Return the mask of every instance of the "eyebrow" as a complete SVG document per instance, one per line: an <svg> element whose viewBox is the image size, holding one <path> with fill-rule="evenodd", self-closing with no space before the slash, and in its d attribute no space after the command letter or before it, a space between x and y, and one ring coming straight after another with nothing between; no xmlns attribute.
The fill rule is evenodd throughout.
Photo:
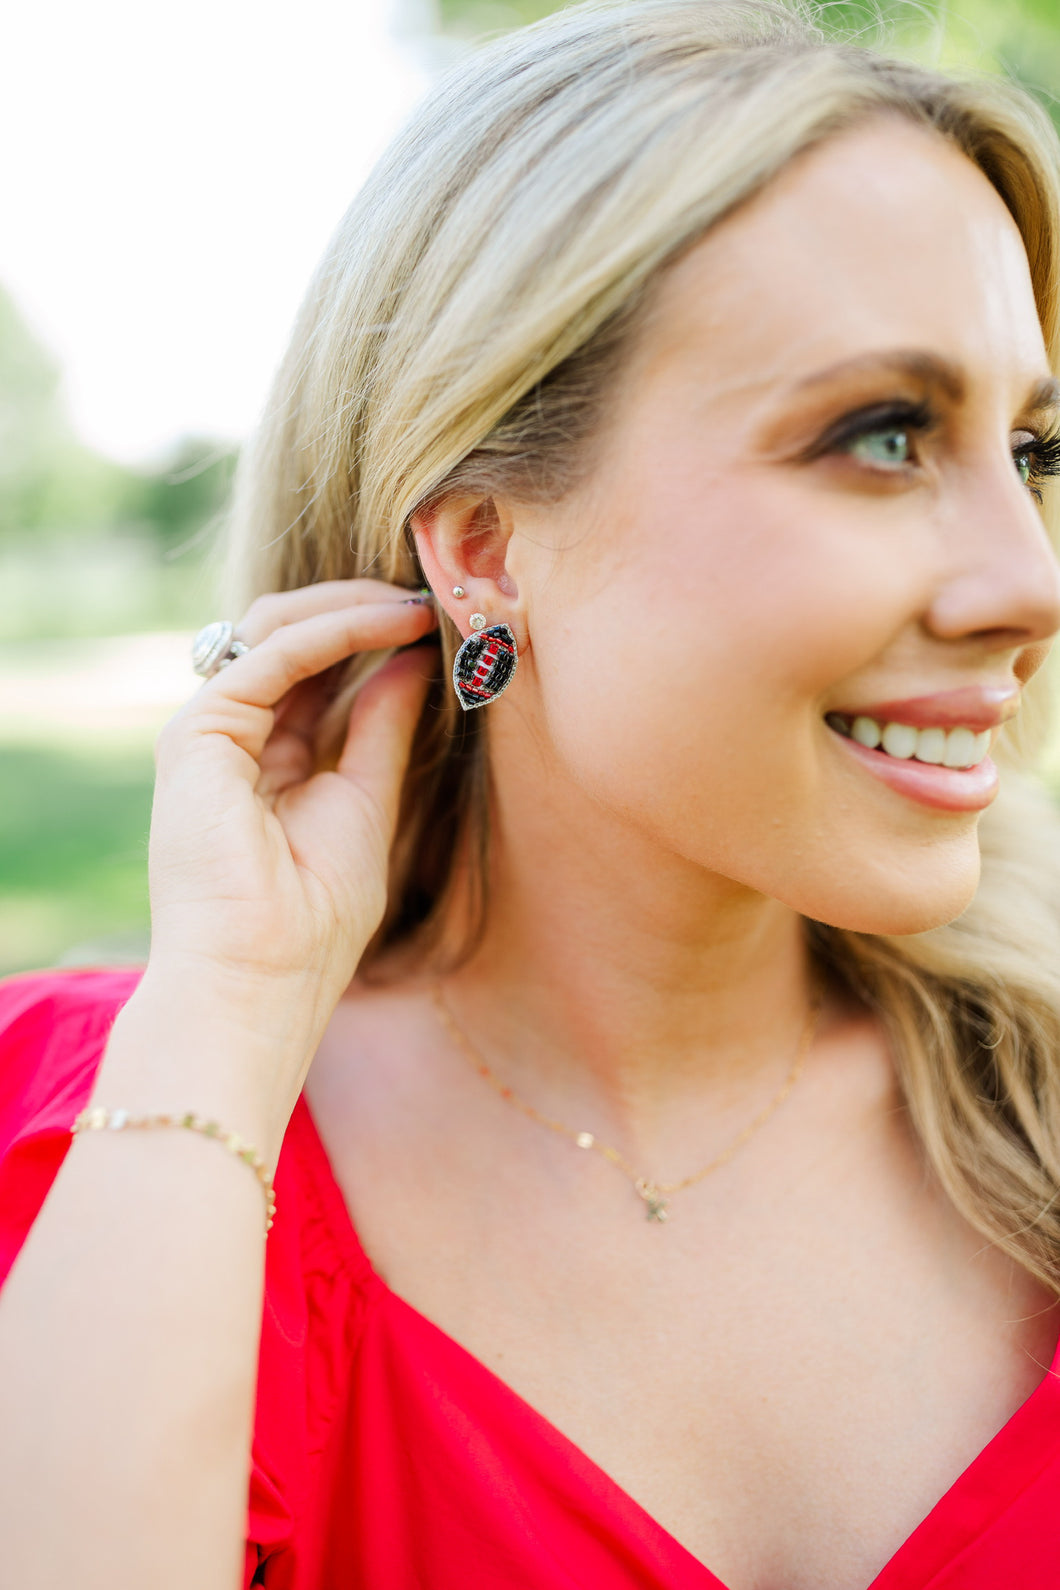
<svg viewBox="0 0 1060 1590"><path fill-rule="evenodd" d="M801 392L831 383L844 376L886 371L902 374L940 391L953 403L961 403L967 395L967 383L961 367L942 356L922 350L898 350L888 353L860 355L827 368L796 383L794 391ZM1060 380L1048 375L1033 382L1024 404L1024 412L1035 413L1060 407Z"/></svg>

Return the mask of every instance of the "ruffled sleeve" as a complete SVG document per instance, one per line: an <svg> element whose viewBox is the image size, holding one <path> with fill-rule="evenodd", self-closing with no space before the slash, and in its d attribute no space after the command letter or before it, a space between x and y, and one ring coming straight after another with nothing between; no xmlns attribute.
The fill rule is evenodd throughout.
<svg viewBox="0 0 1060 1590"><path fill-rule="evenodd" d="M72 1121L89 1099L98 1066L115 1017L140 980L141 968L112 970L74 969L23 974L0 981L0 1287L5 1281L70 1145Z"/></svg>
<svg viewBox="0 0 1060 1590"><path fill-rule="evenodd" d="M311 1479L343 1378L342 1365L348 1355L349 1277L319 1211L319 1194L302 1186L304 1156L285 1140L276 1171L277 1216L266 1247L266 1273L253 1446L250 1465L243 1587L295 1583L299 1521L307 1502ZM78 969L26 973L0 980L0 1287L4 1283L70 1146L72 1121L89 1100L113 1019L139 983L142 968Z"/></svg>

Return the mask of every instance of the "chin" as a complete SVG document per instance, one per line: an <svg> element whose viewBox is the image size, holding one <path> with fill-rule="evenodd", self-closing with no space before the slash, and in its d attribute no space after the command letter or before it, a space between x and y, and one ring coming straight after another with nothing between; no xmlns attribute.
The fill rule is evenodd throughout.
<svg viewBox="0 0 1060 1590"><path fill-rule="evenodd" d="M848 931L881 936L908 936L927 932L952 922L969 907L977 891L980 874L980 858L977 840L973 839L973 849L956 855L933 857L929 853L918 856L917 864L873 869L856 889L840 888L828 899L816 899L813 908L800 907L803 914L828 925Z"/></svg>

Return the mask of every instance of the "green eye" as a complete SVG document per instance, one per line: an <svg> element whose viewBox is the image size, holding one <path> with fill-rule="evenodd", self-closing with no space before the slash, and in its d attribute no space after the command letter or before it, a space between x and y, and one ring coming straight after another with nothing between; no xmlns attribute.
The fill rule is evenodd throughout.
<svg viewBox="0 0 1060 1590"><path fill-rule="evenodd" d="M848 449L851 455L875 466L902 466L910 461L911 455L909 430L903 426L893 425L866 432L852 441Z"/></svg>
<svg viewBox="0 0 1060 1590"><path fill-rule="evenodd" d="M1022 452L1015 455L1014 461L1021 480L1025 485L1029 485L1033 470L1033 455L1029 452Z"/></svg>

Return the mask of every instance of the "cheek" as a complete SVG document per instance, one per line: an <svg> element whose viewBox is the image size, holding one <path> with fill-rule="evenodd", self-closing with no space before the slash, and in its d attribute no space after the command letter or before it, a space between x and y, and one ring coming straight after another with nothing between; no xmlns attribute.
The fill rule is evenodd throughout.
<svg viewBox="0 0 1060 1590"><path fill-rule="evenodd" d="M592 585L561 573L549 612L536 615L534 658L549 738L566 774L595 801L678 855L791 904L806 915L871 932L918 932L960 913L974 890L978 864L973 821L951 822L943 848L925 868L925 818L887 790L859 787L838 759L822 715L845 680L883 655L915 618L918 598L905 559L885 532L855 536L851 515L832 503L801 504L789 488L781 494L713 493L701 512L639 520L637 544L654 548L650 559L614 556L606 580Z"/></svg>
<svg viewBox="0 0 1060 1590"><path fill-rule="evenodd" d="M745 763L747 773L795 754L820 723L825 695L885 649L910 618L914 596L905 560L883 534L856 536L849 519L835 504L805 503L789 488L754 493L738 484L653 504L653 511L609 521L614 539L595 558L560 566L551 599L534 618L535 661L553 733L579 761L596 760L610 748L635 746L655 764L704 780L724 762L727 780ZM635 778L637 769L626 760L626 777Z"/></svg>

